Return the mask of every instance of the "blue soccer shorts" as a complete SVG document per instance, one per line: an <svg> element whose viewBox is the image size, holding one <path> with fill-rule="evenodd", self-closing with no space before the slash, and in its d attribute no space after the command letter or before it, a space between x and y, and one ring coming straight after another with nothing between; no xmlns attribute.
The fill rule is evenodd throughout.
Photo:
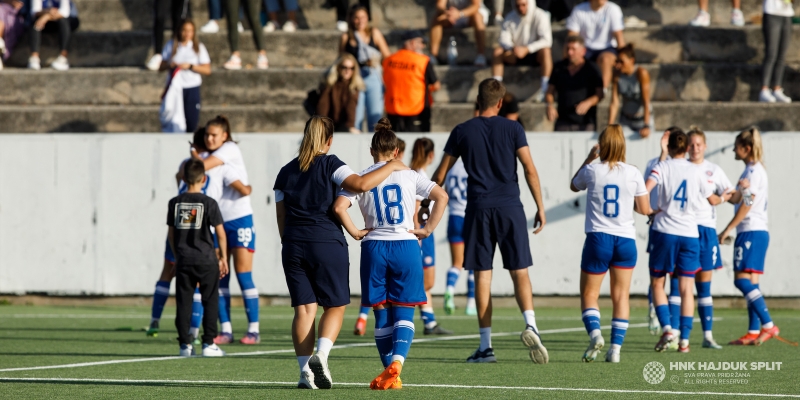
<svg viewBox="0 0 800 400"><path fill-rule="evenodd" d="M747 232L738 233L734 245L734 271L739 272L748 272L758 274L764 274L765 260L770 238L768 231L749 231Z"/></svg>
<svg viewBox="0 0 800 400"><path fill-rule="evenodd" d="M421 257L423 268L429 268L435 266L435 243L434 234L432 233L431 235L421 241L420 245Z"/></svg>
<svg viewBox="0 0 800 400"><path fill-rule="evenodd" d="M702 226L698 226L699 233L700 253L700 262L702 271L712 271L723 267L721 255L716 229Z"/></svg>
<svg viewBox="0 0 800 400"><path fill-rule="evenodd" d="M228 249L239 248L246 248L251 252L255 252L255 247L256 233L253 221L252 215L248 215L231 221L226 222L223 224L227 239Z"/></svg>
<svg viewBox="0 0 800 400"><path fill-rule="evenodd" d="M464 217L458 216L450 215L448 219L448 224L447 229L448 239L449 243L454 244L463 244L464 240L462 235L463 231L464 221Z"/></svg>
<svg viewBox="0 0 800 400"><path fill-rule="evenodd" d="M420 249L417 240L401 240L395 241L369 240L361 243L361 261L360 270L362 298L360 303L364 306L375 306L386 303L408 306L413 306L427 303L427 298L424 288L424 277L423 268L419 254Z"/></svg>
<svg viewBox="0 0 800 400"><path fill-rule="evenodd" d="M699 254L700 254L700 246L698 238L687 237L668 234L652 230L651 233L651 245L649 263L651 277L661 277L670 274L687 277L693 277L697 272L701 270Z"/></svg>
<svg viewBox="0 0 800 400"><path fill-rule="evenodd" d="M638 255L635 240L599 232L592 232L586 234L582 255L581 266L581 270L588 274L592 274L601 275L606 273L610 267L626 269L631 269L635 267Z"/></svg>

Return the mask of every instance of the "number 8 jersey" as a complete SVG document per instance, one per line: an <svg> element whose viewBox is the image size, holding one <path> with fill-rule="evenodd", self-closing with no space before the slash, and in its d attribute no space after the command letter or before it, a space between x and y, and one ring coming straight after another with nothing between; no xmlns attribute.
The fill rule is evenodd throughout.
<svg viewBox="0 0 800 400"><path fill-rule="evenodd" d="M375 188L371 190L360 194L356 194L343 190L338 195L348 197L352 205L358 203L366 225L366 229L374 229L362 240L384 240L388 241L397 240L417 240L416 236L407 231L414 229L414 223L417 196L427 199L436 184L415 171L406 170L393 172L390 176ZM383 166L386 162L379 162L359 173L363 175Z"/></svg>
<svg viewBox="0 0 800 400"><path fill-rule="evenodd" d="M646 195L647 192L641 172L636 168L626 163L618 162L613 169L609 169L608 163L591 164L583 167L571 182L578 190L587 190L587 197L585 227L585 233L600 232L626 238L635 239L635 231L633 215L634 197Z"/></svg>
<svg viewBox="0 0 800 400"><path fill-rule="evenodd" d="M695 238L699 237L696 215L702 205L713 194L713 190L707 183L707 179L698 166L685 159L673 159L663 161L656 165L648 178L656 181L659 185L657 195L659 212L654 216L653 229L659 232L679 236Z"/></svg>

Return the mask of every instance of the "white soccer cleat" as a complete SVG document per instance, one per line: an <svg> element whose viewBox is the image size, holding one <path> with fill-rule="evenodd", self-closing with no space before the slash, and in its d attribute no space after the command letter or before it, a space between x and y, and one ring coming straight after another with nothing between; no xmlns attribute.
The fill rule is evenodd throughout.
<svg viewBox="0 0 800 400"><path fill-rule="evenodd" d="M672 347L674 342L676 349L677 347L677 338L673 335L671 331L665 331L662 335L659 341L654 348L656 352L663 352Z"/></svg>
<svg viewBox="0 0 800 400"><path fill-rule="evenodd" d="M180 357L189 357L193 355L193 347L192 345L188 345L184 344L186 345L180 345L180 349L179 354Z"/></svg>
<svg viewBox="0 0 800 400"><path fill-rule="evenodd" d="M313 372L307 371L302 371L300 374L300 379L297 386L298 389L318 389L314 382L314 376Z"/></svg>
<svg viewBox="0 0 800 400"><path fill-rule="evenodd" d="M206 24L201 27L200 30L201 33L212 34L218 33L220 29L218 24L216 20L209 20Z"/></svg>
<svg viewBox="0 0 800 400"><path fill-rule="evenodd" d="M692 19L689 23L690 26L699 27L706 27L710 26L710 14L706 11L700 10L694 19Z"/></svg>
<svg viewBox="0 0 800 400"><path fill-rule="evenodd" d="M744 16L741 10L739 9L733 9L731 13L731 24L738 27L742 27L745 25L745 21Z"/></svg>
<svg viewBox="0 0 800 400"><path fill-rule="evenodd" d="M668 349L671 350L678 350L679 346L680 330L674 329L671 332L674 339L673 341L669 343Z"/></svg>
<svg viewBox="0 0 800 400"><path fill-rule="evenodd" d="M161 54L154 54L148 61L146 64L146 68L149 70L154 71L158 71L160 68L163 59L162 58Z"/></svg>
<svg viewBox="0 0 800 400"><path fill-rule="evenodd" d="M717 350L724 348L722 346L716 343L714 339L704 339L702 343L702 348L718 349Z"/></svg>
<svg viewBox="0 0 800 400"><path fill-rule="evenodd" d="M582 358L582 362L592 362L596 360L598 354L605 344L602 335L598 335L590 339L590 342Z"/></svg>
<svg viewBox="0 0 800 400"><path fill-rule="evenodd" d="M65 71L69 70L69 65L68 61L66 57L62 55L59 55L51 64L51 68L60 71Z"/></svg>
<svg viewBox="0 0 800 400"><path fill-rule="evenodd" d="M212 344L208 345L203 345L202 354L205 357L220 357L225 356L226 353L215 344Z"/></svg>
<svg viewBox="0 0 800 400"><path fill-rule="evenodd" d="M605 362L615 363L619 363L620 361L620 354L619 352L615 352L610 349L609 350L606 354Z"/></svg>
<svg viewBox="0 0 800 400"><path fill-rule="evenodd" d="M332 380L330 372L328 368L327 355L323 352L318 352L309 359L308 364L313 373L314 379L314 384L320 389L330 389L332 386Z"/></svg>
<svg viewBox="0 0 800 400"><path fill-rule="evenodd" d="M529 355L532 361L537 364L547 364L549 361L549 355L542 343L539 335L532 326L527 326L525 330L521 334L520 338L523 343L529 350Z"/></svg>
<svg viewBox="0 0 800 400"><path fill-rule="evenodd" d="M651 335L658 335L661 328L657 316L654 305L650 304L649 308L648 319L648 328Z"/></svg>

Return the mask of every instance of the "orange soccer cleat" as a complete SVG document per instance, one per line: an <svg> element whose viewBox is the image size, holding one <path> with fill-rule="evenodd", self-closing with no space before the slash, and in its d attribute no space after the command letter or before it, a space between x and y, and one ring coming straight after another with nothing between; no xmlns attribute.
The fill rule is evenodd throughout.
<svg viewBox="0 0 800 400"><path fill-rule="evenodd" d="M366 320L362 318L358 318L355 325L354 331L354 335L359 336L364 336L366 331Z"/></svg>
<svg viewBox="0 0 800 400"><path fill-rule="evenodd" d="M759 336L759 334L754 333L750 333L748 332L747 334L736 340L729 342L729 345L753 345L755 341Z"/></svg>
<svg viewBox="0 0 800 400"><path fill-rule="evenodd" d="M778 336L780 332L778 327L774 324L770 329L762 328L760 333L755 340L754 345L759 346L770 339Z"/></svg>
<svg viewBox="0 0 800 400"><path fill-rule="evenodd" d="M398 389L402 387L402 383L399 378L403 365L398 361L393 361L383 372L370 383L370 388L373 390L379 390Z"/></svg>

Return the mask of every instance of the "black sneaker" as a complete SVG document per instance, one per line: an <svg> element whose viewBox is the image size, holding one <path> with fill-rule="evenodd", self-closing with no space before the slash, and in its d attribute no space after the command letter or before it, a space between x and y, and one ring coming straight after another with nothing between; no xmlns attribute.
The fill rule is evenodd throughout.
<svg viewBox="0 0 800 400"><path fill-rule="evenodd" d="M482 351L479 349L474 352L466 361L469 363L496 363L497 361L492 348L488 348Z"/></svg>
<svg viewBox="0 0 800 400"><path fill-rule="evenodd" d="M437 325L432 328L424 328L424 335L432 335L430 334L439 335L450 335L454 333L453 331L442 328L441 327L441 326L437 324Z"/></svg>

